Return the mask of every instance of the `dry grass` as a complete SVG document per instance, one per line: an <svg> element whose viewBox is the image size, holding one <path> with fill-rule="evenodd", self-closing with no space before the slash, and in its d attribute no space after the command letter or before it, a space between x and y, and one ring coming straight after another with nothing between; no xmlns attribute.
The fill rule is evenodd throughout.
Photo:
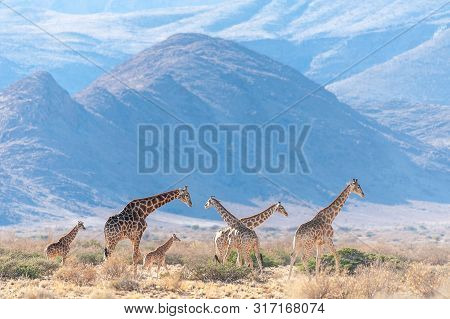
<svg viewBox="0 0 450 319"><path fill-rule="evenodd" d="M390 268L379 266L372 266L359 269L353 274L322 274L316 277L310 276L304 276L288 287L288 296L292 298L311 298L320 299L324 298L331 299L368 299L391 296L395 293L399 291L402 285L401 276L397 271Z"/></svg>
<svg viewBox="0 0 450 319"><path fill-rule="evenodd" d="M358 246L353 242L339 242L340 247L351 247L359 250L356 254L349 250L350 255L358 258L348 260L349 266L340 274L334 273L332 257L327 256L323 258L324 271L317 277L305 273L297 261L292 281L287 281L290 246L290 238L280 237L274 240L265 239L262 244L265 269L262 275L255 275L245 269L236 268L232 264L220 265L213 263L213 245L211 236L203 236L206 240L184 240L172 247L167 256L169 272L163 270L159 279L155 279L155 273L139 267L137 278L133 277L131 261L131 248L128 242L120 244L112 257L106 261L102 261L102 243L95 240L79 240L75 242L68 262L65 267L44 258L43 249L48 242L47 238L36 238L32 239L3 236L0 240L0 298L91 298L95 299L112 298L384 298L448 298L450 294L449 270L450 250L448 244L430 243L413 246L409 243L374 243ZM157 240L143 241L142 246L143 255L160 244L166 237L160 236ZM358 261L361 256L369 259L375 256L374 262Z"/></svg>
<svg viewBox="0 0 450 319"><path fill-rule="evenodd" d="M80 263L75 262L64 265L66 266L60 268L54 273L53 277L62 281L69 282L79 286L91 286L95 284L97 278L97 274L96 270L93 266L89 265L82 264Z"/></svg>
<svg viewBox="0 0 450 319"><path fill-rule="evenodd" d="M409 267L405 275L406 282L409 287L413 293L420 297L429 298L434 296L439 293L439 288L443 285L444 278L448 278L448 272L439 267L435 267L422 263L412 263Z"/></svg>

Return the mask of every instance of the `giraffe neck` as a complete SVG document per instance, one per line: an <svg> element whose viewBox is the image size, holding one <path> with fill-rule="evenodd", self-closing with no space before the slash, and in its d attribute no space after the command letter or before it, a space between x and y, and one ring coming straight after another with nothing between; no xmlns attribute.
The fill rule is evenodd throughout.
<svg viewBox="0 0 450 319"><path fill-rule="evenodd" d="M241 224L240 220L235 217L234 215L227 211L217 199L213 198L212 202L217 211L221 216L223 220L227 223L229 227L235 227Z"/></svg>
<svg viewBox="0 0 450 319"><path fill-rule="evenodd" d="M331 223L336 217L341 210L349 196L351 191L350 190L350 185L348 185L340 194L328 207L321 211L318 215L325 218L327 222Z"/></svg>
<svg viewBox="0 0 450 319"><path fill-rule="evenodd" d="M168 251L168 250L172 245L174 241L174 239L172 236L168 241L161 246L160 245L159 250L163 252L164 253Z"/></svg>
<svg viewBox="0 0 450 319"><path fill-rule="evenodd" d="M79 230L78 224L67 234L60 239L60 242L65 244L67 245L71 243L73 241L77 234Z"/></svg>
<svg viewBox="0 0 450 319"><path fill-rule="evenodd" d="M146 217L157 209L171 201L178 198L181 192L177 189L178 190L174 190L156 195L147 198L141 199L137 201L141 206L141 208L143 204L144 208L141 213L143 218L147 218Z"/></svg>
<svg viewBox="0 0 450 319"><path fill-rule="evenodd" d="M251 229L257 227L266 221L275 211L276 204L257 214L246 218L242 218L241 221L244 225Z"/></svg>

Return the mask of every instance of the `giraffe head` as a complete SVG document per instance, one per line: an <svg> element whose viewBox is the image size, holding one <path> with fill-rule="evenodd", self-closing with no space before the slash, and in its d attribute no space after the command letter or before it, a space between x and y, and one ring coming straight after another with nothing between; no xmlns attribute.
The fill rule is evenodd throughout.
<svg viewBox="0 0 450 319"><path fill-rule="evenodd" d="M175 235L177 234L173 234L172 237L174 241L182 241Z"/></svg>
<svg viewBox="0 0 450 319"><path fill-rule="evenodd" d="M86 229L82 221L78 221L77 228L78 226L78 229L86 230Z"/></svg>
<svg viewBox="0 0 450 319"><path fill-rule="evenodd" d="M187 205L187 206L192 207L192 204L190 195L188 191L188 186L183 187L185 188L180 188L179 191L179 199Z"/></svg>
<svg viewBox="0 0 450 319"><path fill-rule="evenodd" d="M366 197L360 185L359 184L357 179L353 179L350 184L350 191L358 195L362 198Z"/></svg>
<svg viewBox="0 0 450 319"><path fill-rule="evenodd" d="M287 217L288 217L288 213L287 212L281 203L282 202L278 202L276 205L275 210L277 212Z"/></svg>
<svg viewBox="0 0 450 319"><path fill-rule="evenodd" d="M204 208L205 206L205 209L211 208L209 207L213 206L213 202L217 200L214 196L211 196L205 204Z"/></svg>

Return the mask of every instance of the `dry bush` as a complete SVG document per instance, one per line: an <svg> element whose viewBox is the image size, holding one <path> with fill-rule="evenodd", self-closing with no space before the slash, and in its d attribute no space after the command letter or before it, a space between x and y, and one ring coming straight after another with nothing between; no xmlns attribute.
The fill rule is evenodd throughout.
<svg viewBox="0 0 450 319"><path fill-rule="evenodd" d="M401 284L401 276L396 270L390 267L376 266L357 269L355 276L350 278L354 279L352 285L353 286L351 298L358 298L371 299L381 295L386 296L391 295L400 289L399 284Z"/></svg>
<svg viewBox="0 0 450 319"><path fill-rule="evenodd" d="M53 292L48 289L45 289L41 287L27 287L23 289L22 289L19 295L19 298L24 299L55 299L57 298Z"/></svg>
<svg viewBox="0 0 450 319"><path fill-rule="evenodd" d="M97 289L93 289L91 293L88 295L89 299L114 299L114 293L108 289L103 289L95 288Z"/></svg>
<svg viewBox="0 0 450 319"><path fill-rule="evenodd" d="M182 283L184 268L181 270L167 275L162 278L163 284L166 289L170 291L175 291L179 290Z"/></svg>
<svg viewBox="0 0 450 319"><path fill-rule="evenodd" d="M118 255L114 255L110 257L105 261L103 263L100 267L99 272L99 276L104 280L109 280L116 279L120 278L125 275L129 275L128 266Z"/></svg>
<svg viewBox="0 0 450 319"><path fill-rule="evenodd" d="M184 265L190 263L191 259L213 260L214 250L213 241L209 242L201 241L191 241L193 242L182 241L172 246L168 253L166 257L166 263L169 265ZM149 248L145 249L145 251L152 250Z"/></svg>
<svg viewBox="0 0 450 319"><path fill-rule="evenodd" d="M78 286L91 286L96 282L97 276L96 270L93 266L82 264L74 262L67 264L60 268L55 272L54 277L58 279L63 281L72 283Z"/></svg>
<svg viewBox="0 0 450 319"><path fill-rule="evenodd" d="M337 299L350 298L352 287L345 277L337 276L330 276L322 274L316 277L308 277L306 276L292 284L287 287L287 292L290 298L296 298L321 299L325 298L330 299Z"/></svg>
<svg viewBox="0 0 450 319"><path fill-rule="evenodd" d="M405 277L406 284L408 285L412 292L421 297L429 298L433 296L437 293L437 290L441 285L444 279L443 273L436 268L422 263L412 263L406 272Z"/></svg>
<svg viewBox="0 0 450 319"><path fill-rule="evenodd" d="M139 291L140 287L139 282L136 281L125 276L123 276L118 279L114 280L111 282L111 286L115 289L121 291Z"/></svg>
<svg viewBox="0 0 450 319"><path fill-rule="evenodd" d="M200 280L205 282L212 281L219 281L228 283L235 282L248 277L251 272L250 268L246 267L238 267L233 264L229 263L221 264L215 262L209 261L204 261L187 264L185 269L183 277L189 280Z"/></svg>
<svg viewBox="0 0 450 319"><path fill-rule="evenodd" d="M360 298L374 298L381 295L389 295L399 290L398 284L401 279L395 270L389 268L377 266L360 268L353 274L327 274L321 273L318 277L309 276L305 276L287 287L287 293L292 298L309 298L320 299L325 298L329 299Z"/></svg>

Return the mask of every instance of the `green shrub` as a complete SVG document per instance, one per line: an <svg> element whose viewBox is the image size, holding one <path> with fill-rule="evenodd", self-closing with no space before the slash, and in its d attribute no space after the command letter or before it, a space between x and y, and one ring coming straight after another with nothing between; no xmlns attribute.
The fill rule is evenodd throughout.
<svg viewBox="0 0 450 319"><path fill-rule="evenodd" d="M263 267L276 267L282 265L288 265L290 261L290 255L287 253L283 251L279 250L275 251L270 251L262 253L262 259ZM234 249L230 254L227 261L232 264L236 264L237 254L237 253ZM251 256L255 267L257 267L257 261L256 257L253 253Z"/></svg>
<svg viewBox="0 0 450 319"><path fill-rule="evenodd" d="M241 279L246 278L252 271L247 267L236 267L235 264L228 263L224 264L220 264L212 261L207 262L201 262L189 265L185 269L184 278L190 280L200 280L205 282L210 281L219 281L228 283L237 281Z"/></svg>
<svg viewBox="0 0 450 319"><path fill-rule="evenodd" d="M263 263L264 267L273 267L289 265L290 263L290 253L284 250L270 250L264 253L263 254Z"/></svg>
<svg viewBox="0 0 450 319"><path fill-rule="evenodd" d="M35 253L28 253L16 251L11 251L3 249L0 249L0 278L18 278L22 277L34 279L49 275L55 271L58 267L58 263L46 259L43 254Z"/></svg>
<svg viewBox="0 0 450 319"><path fill-rule="evenodd" d="M83 252L78 254L77 257L78 262L88 265L98 265L102 263L104 259L103 253L100 251L98 252Z"/></svg>
<svg viewBox="0 0 450 319"><path fill-rule="evenodd" d="M182 255L178 254L167 254L166 257L166 263L169 265L175 265L179 264L184 265L186 261L184 257Z"/></svg>
<svg viewBox="0 0 450 319"><path fill-rule="evenodd" d="M103 250L104 247L103 244L98 241L94 239L90 239L92 240L87 240L82 242L81 245L82 248L93 248Z"/></svg>
<svg viewBox="0 0 450 319"><path fill-rule="evenodd" d="M358 267L367 267L379 263L383 263L388 264L398 269L405 267L406 261L394 256L388 256L379 254L363 252L353 248L344 248L337 251L340 257L340 267L348 272L348 273L353 274ZM331 254L324 254L321 259L321 269L330 270L335 270L335 257ZM307 262L307 267L309 272L314 272L316 264L315 258L310 258ZM303 265L298 266L304 271Z"/></svg>

